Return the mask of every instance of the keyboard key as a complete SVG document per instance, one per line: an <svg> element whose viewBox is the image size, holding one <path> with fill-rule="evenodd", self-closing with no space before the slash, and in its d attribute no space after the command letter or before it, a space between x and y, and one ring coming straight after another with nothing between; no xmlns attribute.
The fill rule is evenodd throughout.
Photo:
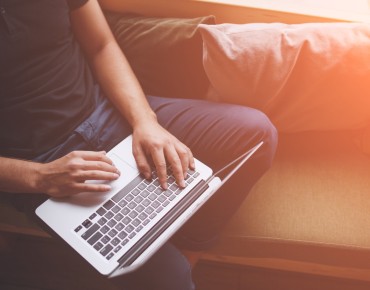
<svg viewBox="0 0 370 290"><path fill-rule="evenodd" d="M98 251L103 248L104 245L101 243L99 242L94 245L94 249Z"/></svg>
<svg viewBox="0 0 370 290"><path fill-rule="evenodd" d="M142 205L138 205L135 209L139 214L141 212L146 208Z"/></svg>
<svg viewBox="0 0 370 290"><path fill-rule="evenodd" d="M174 193L170 190L166 190L165 192L164 190L164 195L168 197L172 195Z"/></svg>
<svg viewBox="0 0 370 290"><path fill-rule="evenodd" d="M83 228L80 224L78 227L76 227L74 231L77 233L78 232Z"/></svg>
<svg viewBox="0 0 370 290"><path fill-rule="evenodd" d="M113 246L117 246L120 242L120 239L116 238L114 238L111 243Z"/></svg>
<svg viewBox="0 0 370 290"><path fill-rule="evenodd" d="M155 186L151 184L151 185L148 186L147 189L149 192L153 192L156 188Z"/></svg>
<svg viewBox="0 0 370 290"><path fill-rule="evenodd" d="M117 221L113 219L109 221L108 221L107 225L112 228L113 227L117 224Z"/></svg>
<svg viewBox="0 0 370 290"><path fill-rule="evenodd" d="M98 232L94 234L88 241L88 243L91 245L93 245L104 235L100 232Z"/></svg>
<svg viewBox="0 0 370 290"><path fill-rule="evenodd" d="M129 201L133 200L134 196L132 194L128 194L125 198L126 201L131 202Z"/></svg>
<svg viewBox="0 0 370 290"><path fill-rule="evenodd" d="M143 201L144 198L140 196L138 196L133 200L137 203L141 203L139 202Z"/></svg>
<svg viewBox="0 0 370 290"><path fill-rule="evenodd" d="M106 259L109 260L114 256L114 252L112 252L108 255L107 255Z"/></svg>
<svg viewBox="0 0 370 290"><path fill-rule="evenodd" d="M175 184L173 184L168 188L172 191L175 191L180 188Z"/></svg>
<svg viewBox="0 0 370 290"><path fill-rule="evenodd" d="M125 207L128 203L127 201L123 200L121 200L118 204L121 208Z"/></svg>
<svg viewBox="0 0 370 290"><path fill-rule="evenodd" d="M103 216L109 220L110 219L114 216L114 213L113 213L110 211L108 212Z"/></svg>
<svg viewBox="0 0 370 290"><path fill-rule="evenodd" d="M98 224L93 224L86 232L81 235L82 238L86 240L92 236L100 227Z"/></svg>
<svg viewBox="0 0 370 290"><path fill-rule="evenodd" d="M134 232L132 232L129 236L128 238L131 239L137 234Z"/></svg>
<svg viewBox="0 0 370 290"><path fill-rule="evenodd" d="M126 239L122 241L121 244L122 246L126 245L129 241L129 239Z"/></svg>
<svg viewBox="0 0 370 290"><path fill-rule="evenodd" d="M142 190L146 189L147 185L144 183L142 183L138 185L138 189L141 190Z"/></svg>
<svg viewBox="0 0 370 290"><path fill-rule="evenodd" d="M102 226L103 225L108 221L106 218L102 217L102 219L101 217L99 221L98 219L98 224Z"/></svg>
<svg viewBox="0 0 370 290"><path fill-rule="evenodd" d="M125 230L127 233L131 233L134 229L134 227L130 225L128 225L125 229Z"/></svg>
<svg viewBox="0 0 370 290"><path fill-rule="evenodd" d="M107 245L99 252L104 256L105 256L114 248L110 245Z"/></svg>
<svg viewBox="0 0 370 290"><path fill-rule="evenodd" d="M96 211L100 216L102 216L108 211L102 207L100 208Z"/></svg>
<svg viewBox="0 0 370 290"><path fill-rule="evenodd" d="M142 224L141 226L140 224L135 230L136 232L140 232L143 228Z"/></svg>
<svg viewBox="0 0 370 290"><path fill-rule="evenodd" d="M126 217L121 221L126 225L127 225L131 222L131 218L127 217Z"/></svg>
<svg viewBox="0 0 370 290"><path fill-rule="evenodd" d="M158 195L162 194L162 192L165 192L161 189L163 188L158 188L156 189L155 189L154 193Z"/></svg>
<svg viewBox="0 0 370 290"><path fill-rule="evenodd" d="M123 208L121 211L121 213L125 216L129 214L130 210L129 208Z"/></svg>
<svg viewBox="0 0 370 290"><path fill-rule="evenodd" d="M91 220L93 220L97 215L98 214L94 213L88 218Z"/></svg>
<svg viewBox="0 0 370 290"><path fill-rule="evenodd" d="M151 194L150 194L148 198L152 201L154 201L157 197L157 195L153 193Z"/></svg>
<svg viewBox="0 0 370 290"><path fill-rule="evenodd" d="M109 236L113 238L114 237L116 236L118 232L114 229L111 229L108 233Z"/></svg>
<svg viewBox="0 0 370 290"><path fill-rule="evenodd" d="M139 216L139 219L143 221L144 220L149 216L147 214L143 212L143 214L142 212Z"/></svg>
<svg viewBox="0 0 370 290"><path fill-rule="evenodd" d="M91 221L87 219L88 220L85 220L82 224L85 228L89 228L92 224L92 222Z"/></svg>
<svg viewBox="0 0 370 290"><path fill-rule="evenodd" d="M104 226L100 229L100 233L101 231L104 235L105 234L111 229L106 225Z"/></svg>
<svg viewBox="0 0 370 290"><path fill-rule="evenodd" d="M145 209L145 212L148 214L150 214L155 210L151 207L149 207Z"/></svg>
<svg viewBox="0 0 370 290"><path fill-rule="evenodd" d="M123 231L119 233L118 237L123 240L124 239L126 238L128 234L125 232Z"/></svg>
<svg viewBox="0 0 370 290"><path fill-rule="evenodd" d="M151 202L147 199L143 201L142 204L144 207L147 207L150 203Z"/></svg>
<svg viewBox="0 0 370 290"><path fill-rule="evenodd" d="M111 239L109 236L105 235L100 241L104 244L107 244Z"/></svg>
<svg viewBox="0 0 370 290"><path fill-rule="evenodd" d="M107 210L110 210L115 204L113 201L109 200L102 206Z"/></svg>
<svg viewBox="0 0 370 290"><path fill-rule="evenodd" d="M139 224L140 226L140 222L141 223L139 219L136 219L132 221L132 223L136 228Z"/></svg>
<svg viewBox="0 0 370 290"><path fill-rule="evenodd" d="M162 203L167 199L163 196L159 196L157 200L161 203Z"/></svg>
<svg viewBox="0 0 370 290"><path fill-rule="evenodd" d="M133 219L139 214L134 210L131 212L130 212L129 216Z"/></svg>
<svg viewBox="0 0 370 290"><path fill-rule="evenodd" d="M115 254L116 253L123 248L121 246L117 246L114 250Z"/></svg>
<svg viewBox="0 0 370 290"><path fill-rule="evenodd" d="M125 226L121 223L118 223L115 228L119 233L124 227Z"/></svg>
<svg viewBox="0 0 370 290"><path fill-rule="evenodd" d="M156 211L158 213L160 213L163 209L163 207L161 206L157 208Z"/></svg>
<svg viewBox="0 0 370 290"><path fill-rule="evenodd" d="M117 222L118 221L122 220L123 216L124 217L122 213L119 213L115 215L114 218Z"/></svg>
<svg viewBox="0 0 370 290"><path fill-rule="evenodd" d="M114 213L116 213L120 211L121 207L120 207L117 205L116 205L110 210Z"/></svg>
<svg viewBox="0 0 370 290"><path fill-rule="evenodd" d="M147 190L143 190L145 191L141 192L140 197L141 195L144 199L145 198L150 194Z"/></svg>

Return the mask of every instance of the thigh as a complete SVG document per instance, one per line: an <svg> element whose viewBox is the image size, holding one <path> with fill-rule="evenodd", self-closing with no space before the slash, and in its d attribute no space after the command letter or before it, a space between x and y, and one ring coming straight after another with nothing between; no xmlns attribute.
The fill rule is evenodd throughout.
<svg viewBox="0 0 370 290"><path fill-rule="evenodd" d="M198 100L184 99L172 99L150 96L148 99L150 104L157 115L159 122L168 130L188 146L196 157L216 170L223 166L231 160L244 153L255 144L262 140L265 142L264 148L274 151L276 146L277 136L276 130L267 117L261 111L245 106L236 105ZM273 153L268 155L271 162Z"/></svg>
<svg viewBox="0 0 370 290"><path fill-rule="evenodd" d="M149 101L156 112L160 123L183 142L190 147L195 157L207 164L216 171L247 151L251 147L259 142L264 140L264 144L242 168L219 190L190 220L179 232L176 236L176 243L182 247L189 248L194 250L209 247L217 238L219 232L238 208L250 190L258 180L270 167L275 153L277 142L277 134L276 130L267 117L260 111L243 106L185 99L169 99L154 97L149 97Z"/></svg>

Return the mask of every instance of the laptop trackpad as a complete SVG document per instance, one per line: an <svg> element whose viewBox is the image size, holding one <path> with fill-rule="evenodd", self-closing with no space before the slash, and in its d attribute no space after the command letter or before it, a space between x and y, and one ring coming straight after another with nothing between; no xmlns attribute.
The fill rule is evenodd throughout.
<svg viewBox="0 0 370 290"><path fill-rule="evenodd" d="M103 181L89 180L85 183L104 184L108 184L111 186L111 190L109 192L101 193L84 192L64 199L58 200L69 203L70 205L74 205L86 207L94 207L98 205L107 199L121 189L140 173L139 172L138 169L134 168L119 157L114 153L109 155L109 157L121 173L120 177L114 181Z"/></svg>

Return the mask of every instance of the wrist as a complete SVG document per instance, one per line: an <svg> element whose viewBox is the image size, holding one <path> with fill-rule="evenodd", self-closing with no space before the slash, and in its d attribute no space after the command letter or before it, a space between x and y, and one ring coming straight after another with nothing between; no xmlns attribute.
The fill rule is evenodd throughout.
<svg viewBox="0 0 370 290"><path fill-rule="evenodd" d="M43 169L45 165L46 164L38 163L34 163L30 171L29 181L29 185L32 191L32 192L39 193L44 193L45 191L43 184L44 184L43 180Z"/></svg>
<svg viewBox="0 0 370 290"><path fill-rule="evenodd" d="M152 111L149 111L134 119L131 124L134 130L141 127L146 126L149 124L158 123L156 114Z"/></svg>

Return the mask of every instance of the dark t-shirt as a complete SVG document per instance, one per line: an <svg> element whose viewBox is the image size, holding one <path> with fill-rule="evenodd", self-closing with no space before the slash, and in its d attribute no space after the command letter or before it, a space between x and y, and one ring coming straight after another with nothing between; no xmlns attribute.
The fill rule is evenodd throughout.
<svg viewBox="0 0 370 290"><path fill-rule="evenodd" d="M70 9L75 9L84 4L88 0L0 0L0 155L4 156L31 159L55 146L64 139L91 113L95 106L94 101L94 94L98 93L88 65L72 33L69 16Z"/></svg>

